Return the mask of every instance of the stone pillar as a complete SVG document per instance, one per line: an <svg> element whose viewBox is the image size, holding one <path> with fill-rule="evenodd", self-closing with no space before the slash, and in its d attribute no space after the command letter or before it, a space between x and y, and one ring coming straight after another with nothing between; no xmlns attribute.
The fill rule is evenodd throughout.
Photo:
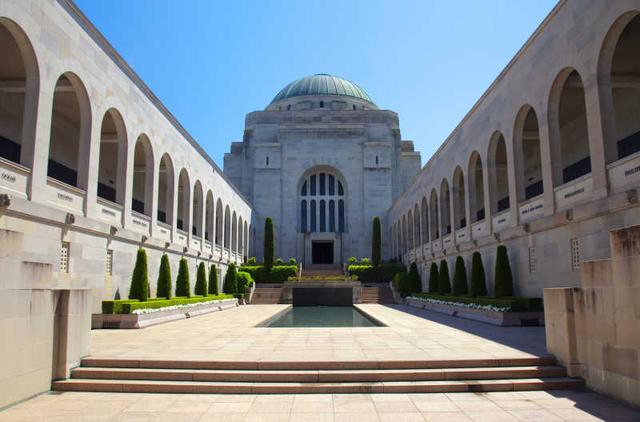
<svg viewBox="0 0 640 422"><path fill-rule="evenodd" d="M85 213L88 218L96 218L97 214L97 190L100 155L100 135L101 128L99 122L101 122L101 118L93 113L91 119L95 124L90 125L88 139L80 139L79 169L84 167L84 181L79 170L78 174L80 186L84 185L85 195ZM88 142L89 144L87 148L83 148L82 144Z"/></svg>
<svg viewBox="0 0 640 422"><path fill-rule="evenodd" d="M32 145L24 141L23 146L24 150L23 153L24 164L31 168L31 176L28 189L28 194L32 201L46 203L47 187L47 178L51 125L53 106L53 100L55 81L48 80L44 76L40 81L39 94L37 102L33 104L37 109L34 123L35 127ZM25 125L29 123L26 118L24 122Z"/></svg>
<svg viewBox="0 0 640 422"><path fill-rule="evenodd" d="M584 82L586 109L588 131L591 162L592 191L591 195L592 199L606 197L608 193L607 177L605 155L604 134L601 116L601 106L599 96L597 78L597 73L593 73L586 76Z"/></svg>
<svg viewBox="0 0 640 422"><path fill-rule="evenodd" d="M505 143L507 159L508 192L509 198L510 221L509 226L514 227L518 225L519 216L518 209L518 194L516 178L515 159L515 155L513 143L514 138L513 133L508 133L504 134L510 138L505 138ZM511 142L507 142L507 139L511 139Z"/></svg>
<svg viewBox="0 0 640 422"><path fill-rule="evenodd" d="M492 221L491 200L490 187L488 163L487 157L484 157L483 162L482 170L483 174L483 194L485 214L485 222L487 229L488 234L493 232Z"/></svg>
<svg viewBox="0 0 640 422"><path fill-rule="evenodd" d="M548 118L549 116L546 106L542 106L542 111L538 120L539 130L539 135L542 172L544 207L544 215L550 215L554 214L555 210L554 179L554 169L553 162L560 157L552 157L552 149L550 141L550 126Z"/></svg>
<svg viewBox="0 0 640 422"><path fill-rule="evenodd" d="M146 162L145 181L145 212L148 205L150 208L150 235L154 236L158 230L157 227L158 219L157 221L158 200L159 196L158 192L159 184L159 165L156 165L156 161L152 151L151 156L151 163Z"/></svg>
<svg viewBox="0 0 640 422"><path fill-rule="evenodd" d="M128 138L134 141L128 143L127 148L127 158L125 171L121 176L125 178L125 185L123 211L123 226L126 228L131 228L132 222L131 214L132 212L133 185L134 171L134 162L136 138L134 133L130 132Z"/></svg>

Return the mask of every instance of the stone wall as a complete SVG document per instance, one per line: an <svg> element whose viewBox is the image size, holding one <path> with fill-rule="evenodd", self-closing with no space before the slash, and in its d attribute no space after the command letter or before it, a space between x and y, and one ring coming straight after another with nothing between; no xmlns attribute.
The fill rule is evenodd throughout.
<svg viewBox="0 0 640 422"><path fill-rule="evenodd" d="M612 231L610 237L612 255L611 259L585 262L581 266L581 288L552 288L544 290L547 347L569 371L570 375L584 377L591 388L640 406L640 225Z"/></svg>

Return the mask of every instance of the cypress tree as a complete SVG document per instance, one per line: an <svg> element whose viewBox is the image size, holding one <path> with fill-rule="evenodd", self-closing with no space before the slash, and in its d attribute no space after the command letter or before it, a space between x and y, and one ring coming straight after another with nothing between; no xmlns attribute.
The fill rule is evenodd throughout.
<svg viewBox="0 0 640 422"><path fill-rule="evenodd" d="M181 297L190 297L190 285L188 263L185 258L181 258L179 265L179 272L177 277L176 286L176 296Z"/></svg>
<svg viewBox="0 0 640 422"><path fill-rule="evenodd" d="M171 270L168 256L165 252L161 258L160 266L158 275L157 284L157 292L156 296L165 298L170 299L172 295L171 274Z"/></svg>
<svg viewBox="0 0 640 422"><path fill-rule="evenodd" d="M451 293L450 277L449 273L447 260L443 259L440 264L439 275L438 292L441 294L447 294Z"/></svg>
<svg viewBox="0 0 640 422"><path fill-rule="evenodd" d="M233 294L237 292L237 275L236 268L234 263L230 263L224 278L223 292L229 294Z"/></svg>
<svg viewBox="0 0 640 422"><path fill-rule="evenodd" d="M129 299L137 299L142 302L147 300L148 296L148 289L149 285L148 276L147 257L146 252L143 248L139 248L137 254L136 261L131 280L129 295Z"/></svg>
<svg viewBox="0 0 640 422"><path fill-rule="evenodd" d="M497 248L496 262L495 267L495 296L498 297L513 296L513 283L512 274L506 247L500 244Z"/></svg>
<svg viewBox="0 0 640 422"><path fill-rule="evenodd" d="M265 221L264 232L264 245L263 249L264 261L264 267L269 273L273 265L275 250L274 229L272 219L268 216Z"/></svg>
<svg viewBox="0 0 640 422"><path fill-rule="evenodd" d="M483 264L482 258L480 252L474 252L472 256L471 279L471 296L487 296L487 291L485 277L485 270Z"/></svg>
<svg viewBox="0 0 640 422"><path fill-rule="evenodd" d="M467 281L468 283L466 267L464 260L460 255L456 259L455 268L453 290L453 295L464 295L468 294L468 288Z"/></svg>
<svg viewBox="0 0 640 422"><path fill-rule="evenodd" d="M377 216L373 219L372 242L372 263L375 268L380 267L381 261L381 231L380 220Z"/></svg>
<svg viewBox="0 0 640 422"><path fill-rule="evenodd" d="M438 293L439 287L439 276L437 264L433 261L430 267L429 283L428 292L431 293Z"/></svg>
<svg viewBox="0 0 640 422"><path fill-rule="evenodd" d="M417 293L422 291L420 275L418 271L417 265L414 261L410 267L409 275L410 279L410 293Z"/></svg>
<svg viewBox="0 0 640 422"><path fill-rule="evenodd" d="M207 292L206 270L204 262L201 262L198 267L197 272L196 285L195 283L194 294L199 295L206 296Z"/></svg>
<svg viewBox="0 0 640 422"><path fill-rule="evenodd" d="M215 265L212 264L210 267L209 277L208 292L209 294L214 295L219 295L218 278L217 269Z"/></svg>

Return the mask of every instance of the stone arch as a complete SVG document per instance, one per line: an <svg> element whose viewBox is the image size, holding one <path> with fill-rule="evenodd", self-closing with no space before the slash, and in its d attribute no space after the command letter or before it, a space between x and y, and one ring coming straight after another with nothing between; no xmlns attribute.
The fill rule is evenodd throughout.
<svg viewBox="0 0 640 422"><path fill-rule="evenodd" d="M346 231L347 223L347 214L345 209L347 194L346 183L344 177L337 169L327 166L315 166L305 172L298 182L298 213L299 218L298 225L300 233L315 232L336 232L341 233Z"/></svg>
<svg viewBox="0 0 640 422"><path fill-rule="evenodd" d="M484 191L484 177L482 160L479 152L475 151L471 154L469 162L469 169L468 173L469 183L469 204L471 220L472 223L484 220L485 216Z"/></svg>
<svg viewBox="0 0 640 422"><path fill-rule="evenodd" d="M419 246L422 244L420 224L420 212L418 204L414 204L414 210L413 215L414 221L413 225L414 229L414 248Z"/></svg>
<svg viewBox="0 0 640 422"><path fill-rule="evenodd" d="M640 11L634 10L624 14L615 21L609 30L602 45L598 61L598 81L603 123L605 159L608 164L638 152L640 148L640 56L637 45L640 45Z"/></svg>
<svg viewBox="0 0 640 422"><path fill-rule="evenodd" d="M214 221L214 200L212 191L209 189L206 194L205 209L205 221L204 236L205 240L211 242L213 241Z"/></svg>
<svg viewBox="0 0 640 422"><path fill-rule="evenodd" d="M414 227L413 211L410 208L407 214L407 224L408 246L408 250L412 250L415 246L415 243L416 245L414 234L415 234Z"/></svg>
<svg viewBox="0 0 640 422"><path fill-rule="evenodd" d="M237 216L235 211L232 212L231 227L231 251L237 254L238 250L238 231Z"/></svg>
<svg viewBox="0 0 640 422"><path fill-rule="evenodd" d="M154 165L152 145L149 139L145 134L141 134L137 138L134 149L132 188L132 210L138 213L151 217L152 209L153 191Z"/></svg>
<svg viewBox="0 0 640 422"><path fill-rule="evenodd" d="M498 213L510 208L510 204L508 178L508 168L506 142L504 136L499 132L495 132L491 138L489 145L487 162L489 173L489 194L491 210L492 213Z"/></svg>
<svg viewBox="0 0 640 422"><path fill-rule="evenodd" d="M27 167L31 167L33 159L40 81L38 63L34 50L28 37L19 25L8 18L0 17L0 55L3 59L0 64L0 82L8 85L7 89L0 89L0 104L4 104L0 111L3 124L0 128L0 157ZM14 90L9 87L15 85Z"/></svg>
<svg viewBox="0 0 640 422"><path fill-rule="evenodd" d="M453 214L454 229L458 230L467 226L466 217L466 210L465 189L463 169L458 165L454 171L452 180L453 186L452 185L453 199Z"/></svg>
<svg viewBox="0 0 640 422"><path fill-rule="evenodd" d="M584 85L578 72L572 68L565 68L558 75L553 83L549 99L549 123L551 154L553 169L554 186L558 186L590 173L591 169L590 149Z"/></svg>
<svg viewBox="0 0 640 422"><path fill-rule="evenodd" d="M406 215L402 215L401 230L401 240L402 248L401 252L403 256L407 251L408 249L407 230L407 222Z"/></svg>
<svg viewBox="0 0 640 422"><path fill-rule="evenodd" d="M197 180L194 186L193 204L192 213L192 235L198 237L202 237L203 231L203 211L204 207L203 194L203 190L201 182Z"/></svg>
<svg viewBox="0 0 640 422"><path fill-rule="evenodd" d="M98 164L97 191L98 197L124 206L125 177L126 161L128 144L127 141L127 133L123 118L120 112L114 108L110 108L105 113L102 120L100 132L100 143Z"/></svg>
<svg viewBox="0 0 640 422"><path fill-rule="evenodd" d="M219 197L216 202L215 217L216 222L215 225L215 244L223 247L224 229L224 221L223 206L222 202Z"/></svg>
<svg viewBox="0 0 640 422"><path fill-rule="evenodd" d="M66 72L59 77L55 85L53 99L49 148L49 157L47 175L52 178L69 185L86 189L88 166L88 154L91 130L91 111L89 97L83 83L74 73Z"/></svg>
<svg viewBox="0 0 640 422"><path fill-rule="evenodd" d="M430 226L431 238L432 241L436 240L440 238L439 218L438 195L435 188L432 188L431 192L430 203L430 218L431 222Z"/></svg>
<svg viewBox="0 0 640 422"><path fill-rule="evenodd" d="M177 228L187 233L191 224L190 217L191 186L188 171L184 168L182 168L178 177L178 193L177 216Z"/></svg>
<svg viewBox="0 0 640 422"><path fill-rule="evenodd" d="M163 223L173 225L174 203L174 189L175 179L173 161L168 153L164 153L161 158L159 166L158 197L158 201L157 220Z"/></svg>
<svg viewBox="0 0 640 422"><path fill-rule="evenodd" d="M224 248L226 249L230 249L231 243L230 241L231 237L231 213L228 204L225 208L224 215Z"/></svg>
<svg viewBox="0 0 640 422"><path fill-rule="evenodd" d="M452 229L451 218L451 208L450 193L449 184L446 178L443 178L440 185L440 201L441 209L440 213L441 223L441 231L443 237L451 233Z"/></svg>
<svg viewBox="0 0 640 422"><path fill-rule="evenodd" d="M429 236L429 228L428 224L429 220L428 215L429 211L427 199L423 196L421 204L421 229L422 243L425 244L430 241Z"/></svg>
<svg viewBox="0 0 640 422"><path fill-rule="evenodd" d="M542 165L540 141L539 123L537 115L533 107L526 103L519 111L516 117L514 128L513 144L515 161L517 196L517 201L521 202L543 194L544 190L542 175Z"/></svg>

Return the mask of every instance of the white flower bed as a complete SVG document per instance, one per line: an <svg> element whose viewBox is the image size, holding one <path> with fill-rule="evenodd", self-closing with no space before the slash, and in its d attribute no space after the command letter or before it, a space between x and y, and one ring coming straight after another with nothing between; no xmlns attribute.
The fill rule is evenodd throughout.
<svg viewBox="0 0 640 422"><path fill-rule="evenodd" d="M224 302L235 299L224 299L222 300L218 300L206 301L188 304L177 305L173 305L160 308L154 308L136 309L131 313L137 315L155 313L157 312L174 310L186 308L190 308L203 305L207 305L212 304Z"/></svg>
<svg viewBox="0 0 640 422"><path fill-rule="evenodd" d="M482 305L474 303L464 303L456 302L427 298L411 296L406 299L410 299L423 302L435 304L454 306L458 307L499 312L507 312L511 311L511 307L499 307L491 305Z"/></svg>

